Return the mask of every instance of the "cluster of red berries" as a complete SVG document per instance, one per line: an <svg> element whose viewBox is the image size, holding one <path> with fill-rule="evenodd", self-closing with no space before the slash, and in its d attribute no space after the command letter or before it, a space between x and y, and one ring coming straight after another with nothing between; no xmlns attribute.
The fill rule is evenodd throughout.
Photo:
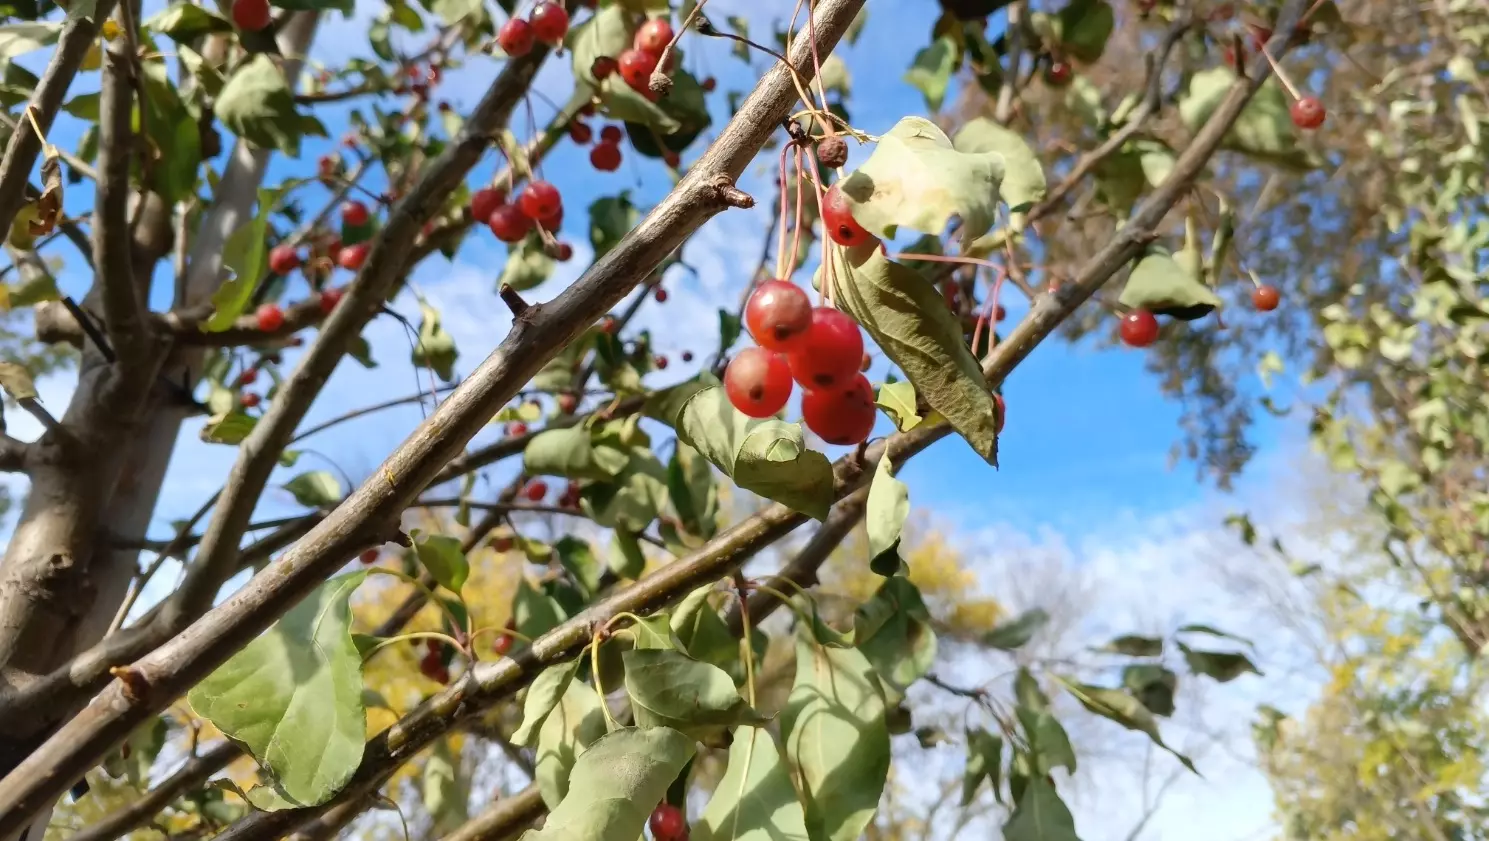
<svg viewBox="0 0 1489 841"><path fill-rule="evenodd" d="M475 192L469 206L473 219L484 220L494 235L503 242L514 243L524 239L535 224L550 233L555 232L561 227L563 216L562 198L557 188L549 182L535 179L526 186L515 202L508 203L504 191L489 186ZM560 242L558 259L566 260L572 257L572 246Z"/></svg>
<svg viewBox="0 0 1489 841"><path fill-rule="evenodd" d="M605 125L600 129L599 140L590 151L590 163L597 171L612 172L619 168L622 158L620 143L625 133L619 125ZM570 125L569 132L572 139L580 145L587 145L593 138L593 132L589 125L576 118Z"/></svg>
<svg viewBox="0 0 1489 841"><path fill-rule="evenodd" d="M669 803L663 802L656 807L649 818L649 826L651 830L652 836L655 841L687 841L689 834L685 816L679 808Z"/></svg>
<svg viewBox="0 0 1489 841"><path fill-rule="evenodd" d="M259 31L268 27L271 22L271 12L268 0L234 0L231 6L231 15L235 26L241 31Z"/></svg>
<svg viewBox="0 0 1489 841"><path fill-rule="evenodd" d="M1150 346L1157 340L1160 328L1156 316L1149 310L1140 308L1130 311L1122 316L1119 333L1122 342L1130 347L1143 348ZM1251 294L1252 305L1259 312L1271 312L1280 305L1280 291L1274 286L1263 284L1255 287Z"/></svg>
<svg viewBox="0 0 1489 841"><path fill-rule="evenodd" d="M591 72L598 81L602 81L613 73L618 73L625 84L652 101L659 99L660 95L650 89L650 76L657 70L663 54L674 38L674 32L670 23L666 18L652 18L639 27L633 38L632 48L621 51L619 56L600 56L592 63ZM669 67L663 68L664 72L671 69L669 56Z"/></svg>
<svg viewBox="0 0 1489 841"><path fill-rule="evenodd" d="M800 409L807 427L829 444L856 444L866 440L875 422L874 390L861 372L865 352L858 324L841 311L828 307L812 307L806 293L789 281L773 280L761 284L746 303L745 324L758 345L743 351L728 363L724 376L724 389L734 408L753 418L771 417L782 409L793 391L793 380L804 388Z"/></svg>
<svg viewBox="0 0 1489 841"><path fill-rule="evenodd" d="M441 684L447 684L450 680L450 674L442 654L440 640L428 639L426 643L426 653L421 660L419 665L420 671L424 676Z"/></svg>
<svg viewBox="0 0 1489 841"><path fill-rule="evenodd" d="M554 47L560 44L567 32L570 23L568 14L561 4L544 1L534 7L527 20L514 17L505 22L497 33L497 43L508 56L516 58L528 54L537 41Z"/></svg>
<svg viewBox="0 0 1489 841"><path fill-rule="evenodd" d="M325 243L325 255L330 263L351 271L358 271L363 266L370 251L370 242L361 242L344 247L340 238L334 238ZM276 275L286 275L303 265L304 259L295 246L288 243L281 243L270 250L268 257L269 270ZM371 218L371 210L361 201L346 201L340 208L343 228L360 228L368 224Z"/></svg>

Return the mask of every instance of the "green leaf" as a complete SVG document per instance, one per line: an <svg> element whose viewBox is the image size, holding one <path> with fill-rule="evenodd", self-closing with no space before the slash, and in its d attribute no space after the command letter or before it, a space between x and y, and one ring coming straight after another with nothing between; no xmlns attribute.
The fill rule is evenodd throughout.
<svg viewBox="0 0 1489 841"><path fill-rule="evenodd" d="M869 491L865 519L870 557L874 558L896 551L900 541L903 528L909 514L908 485L893 476L891 461L888 457L880 457Z"/></svg>
<svg viewBox="0 0 1489 841"><path fill-rule="evenodd" d="M1221 305L1221 301L1211 289L1187 271L1169 254L1155 248L1139 261L1132 271L1118 301L1125 307L1147 309L1157 314L1188 320L1204 317Z"/></svg>
<svg viewBox="0 0 1489 841"><path fill-rule="evenodd" d="M876 405L884 410L900 431L909 431L919 425L923 419L917 412L914 385L908 381L898 381L881 385L877 392Z"/></svg>
<svg viewBox="0 0 1489 841"><path fill-rule="evenodd" d="M203 7L189 3L173 3L157 14L144 21L144 27L167 36L176 42L190 44L202 35L231 32L233 28L231 22L214 12Z"/></svg>
<svg viewBox="0 0 1489 841"><path fill-rule="evenodd" d="M1128 729L1146 734L1156 745L1170 752L1189 770L1198 773L1190 760L1164 743L1154 716L1135 696L1121 690L1077 683L1061 678L1062 684L1087 710L1117 723Z"/></svg>
<svg viewBox="0 0 1489 841"><path fill-rule="evenodd" d="M866 330L889 359L903 371L926 404L944 416L978 454L991 464L996 464L996 409L979 364L965 344L961 324L945 304L941 293L921 275L884 257L876 243L849 249L826 246L836 279L834 300Z"/></svg>
<svg viewBox="0 0 1489 841"><path fill-rule="evenodd" d="M462 548L461 540L450 535L427 534L415 528L410 534L418 560L440 585L455 593L460 593L469 576L470 569L468 560Z"/></svg>
<svg viewBox="0 0 1489 841"><path fill-rule="evenodd" d="M571 774L579 757L607 733L607 726L598 696L593 688L575 680L569 683L539 729L534 761L536 781L545 804L551 809L557 808L570 790ZM580 797L586 793L581 787Z"/></svg>
<svg viewBox="0 0 1489 841"><path fill-rule="evenodd" d="M691 446L731 478L741 488L779 502L817 519L824 519L833 500L834 483L831 465L823 454L806 448L800 425L776 420L751 419L730 405L721 386L712 386L697 391L685 403L678 418L677 431L680 440Z"/></svg>
<svg viewBox="0 0 1489 841"><path fill-rule="evenodd" d="M1102 652L1144 657L1157 657L1162 655L1164 646L1162 638L1133 635L1121 635L1095 650Z"/></svg>
<svg viewBox="0 0 1489 841"><path fill-rule="evenodd" d="M802 636L798 636L796 679L782 715L782 734L786 756L793 766L805 809L807 828L813 841L856 841L873 818L884 789L889 767L889 735L885 720L885 704L868 660L858 649L821 646Z"/></svg>
<svg viewBox="0 0 1489 841"><path fill-rule="evenodd" d="M1022 135L986 118L979 117L970 121L957 132L953 140L955 147L966 152L982 153L995 152L1004 158L1004 174L1000 189L1002 199L1014 213L1025 211L1044 198L1047 190L1046 177L1042 166Z"/></svg>
<svg viewBox="0 0 1489 841"><path fill-rule="evenodd" d="M223 245L222 264L235 275L221 284L212 296L213 312L204 326L207 331L214 332L228 330L251 302L254 287L267 269L267 245L269 217L277 200L278 192L260 188L258 195L258 210L254 218L234 231Z"/></svg>
<svg viewBox="0 0 1489 841"><path fill-rule="evenodd" d="M1018 805L1003 828L1003 841L1080 841L1075 832L1073 816L1050 782L1041 777L1036 777L1029 780L1018 800Z"/></svg>
<svg viewBox="0 0 1489 841"><path fill-rule="evenodd" d="M448 831L465 823L468 818L468 791L455 760L450 751L448 740L440 740L427 758L421 773L420 787L424 808L434 820L435 828L441 831Z"/></svg>
<svg viewBox="0 0 1489 841"><path fill-rule="evenodd" d="M968 757L963 779L961 805L964 809L974 801L983 780L990 780L995 797L1002 803L1000 783L1002 766L1002 738L981 728L969 728L966 732Z"/></svg>
<svg viewBox="0 0 1489 841"><path fill-rule="evenodd" d="M918 51L904 77L906 82L921 92L930 111L934 112L940 109L952 75L956 70L960 57L957 43L950 35L943 35L934 40L930 45Z"/></svg>
<svg viewBox="0 0 1489 841"><path fill-rule="evenodd" d="M1056 768L1064 767L1073 774L1077 767L1077 758L1064 727L1047 708L1020 705L1014 710L1025 733L1025 737L1036 772L1041 775L1049 774Z"/></svg>
<svg viewBox="0 0 1489 841"><path fill-rule="evenodd" d="M734 345L742 334L742 323L740 318L726 309L721 308L717 311L719 316L720 354L727 353Z"/></svg>
<svg viewBox="0 0 1489 841"><path fill-rule="evenodd" d="M613 533L612 551L609 557L608 567L619 577L634 580L640 578L645 569L646 559L636 535L623 529L615 529Z"/></svg>
<svg viewBox="0 0 1489 841"><path fill-rule="evenodd" d="M521 841L635 841L641 836L649 817L681 770L694 755L695 747L692 738L666 728L621 728L595 741L579 758L573 769L568 790L571 794L553 808L541 830L530 830L521 837Z"/></svg>
<svg viewBox="0 0 1489 841"><path fill-rule="evenodd" d="M9 60L21 55L49 46L57 41L63 24L54 22L22 22L0 26L0 60Z"/></svg>
<svg viewBox="0 0 1489 841"><path fill-rule="evenodd" d="M1065 53L1086 64L1093 64L1101 58L1115 23L1113 9L1106 0L1072 0L1056 15L1060 28L1060 43Z"/></svg>
<svg viewBox="0 0 1489 841"><path fill-rule="evenodd" d="M505 285L511 286L515 291L525 291L538 286L550 278L554 270L555 262L544 250L541 239L536 233L532 233L522 240L510 247L508 258L497 284L498 288Z"/></svg>
<svg viewBox="0 0 1489 841"><path fill-rule="evenodd" d="M587 593L593 595L598 591L603 572L603 566L595 555L589 543L567 534L553 545L561 564Z"/></svg>
<svg viewBox="0 0 1489 841"><path fill-rule="evenodd" d="M1123 669L1122 678L1122 685L1148 709L1156 715L1167 717L1172 715L1175 709L1174 699L1178 680L1177 675L1165 667L1154 664L1134 664Z"/></svg>
<svg viewBox="0 0 1489 841"><path fill-rule="evenodd" d="M710 538L717 529L718 493L710 464L696 450L684 443L678 441L668 465L668 496L683 528L690 534L705 539Z"/></svg>
<svg viewBox="0 0 1489 841"><path fill-rule="evenodd" d="M754 727L739 727L734 730L727 767L699 821L691 825L689 833L692 841L808 841L803 808L776 743L768 730Z"/></svg>
<svg viewBox="0 0 1489 841"><path fill-rule="evenodd" d="M594 61L601 57L615 57L632 47L636 26L633 17L619 4L608 4L594 13L590 18L570 28L565 37L565 43L571 53L573 74L576 82L596 87L598 83L591 71Z"/></svg>
<svg viewBox="0 0 1489 841"><path fill-rule="evenodd" d="M1274 76L1266 81L1247 105L1224 139L1223 147L1250 155L1263 161L1294 170L1302 170L1318 166L1323 162L1316 155L1297 146L1297 131L1291 121L1288 96ZM1195 73L1190 79L1188 89L1179 102L1179 114L1191 132L1197 132L1216 110L1237 78L1232 68L1222 65Z"/></svg>
<svg viewBox="0 0 1489 841"><path fill-rule="evenodd" d="M1003 155L991 152L966 152L957 149L941 129L925 118L905 117L882 138L864 164L840 181L840 190L848 200L853 217L864 227L883 239L893 239L900 227L939 236L954 217L960 219L961 240L964 247L992 228L1006 167Z"/></svg>
<svg viewBox="0 0 1489 841"><path fill-rule="evenodd" d="M145 121L149 142L154 145L155 164L151 171L153 188L168 202L179 202L194 196L202 158L201 131L198 121L199 109L184 102L163 61L143 62L142 80L149 119ZM194 54L188 48L180 47L182 62L189 64ZM271 206L263 202L262 197L266 193L277 197L277 191L261 191L260 211ZM212 77L218 74L204 72L200 75ZM221 87L214 94L221 97Z"/></svg>
<svg viewBox="0 0 1489 841"><path fill-rule="evenodd" d="M339 480L327 471L312 471L297 475L288 482L283 487L291 493L299 504L312 508L320 508L338 504L342 497L342 490Z"/></svg>
<svg viewBox="0 0 1489 841"><path fill-rule="evenodd" d="M1211 678L1221 683L1226 683L1248 673L1263 675L1247 655L1231 652L1218 652L1193 649L1181 642L1179 646L1191 671Z"/></svg>
<svg viewBox="0 0 1489 841"><path fill-rule="evenodd" d="M237 446L253 431L258 419L236 409L210 417L202 429L200 437L205 442Z"/></svg>
<svg viewBox="0 0 1489 841"><path fill-rule="evenodd" d="M623 653L626 690L630 696L637 724L643 727L669 727L702 741L734 725L763 723L770 720L754 710L739 694L732 679L718 667L691 658L679 651L663 648L635 649Z"/></svg>
<svg viewBox="0 0 1489 841"><path fill-rule="evenodd" d="M9 309L23 308L47 301L56 301L61 299L61 294L56 282L55 276L49 273L38 273L31 277L22 279L14 286L6 286L0 296L4 303L0 308Z"/></svg>
<svg viewBox="0 0 1489 841"><path fill-rule="evenodd" d="M621 529L636 533L644 531L655 519L667 500L667 470L650 450L638 447L632 449L626 468L611 482L598 482L585 488L581 497L581 510L598 524L606 528ZM597 451L607 449L600 446Z"/></svg>
<svg viewBox="0 0 1489 841"><path fill-rule="evenodd" d="M1002 650L1015 650L1027 644L1039 630L1047 624L1050 618L1047 612L1040 607L1028 611L1008 622L1001 623L982 637L983 644Z"/></svg>
<svg viewBox="0 0 1489 841"><path fill-rule="evenodd" d="M482 11L483 7L482 0L431 0L428 7L448 26L452 26L465 19Z"/></svg>
<svg viewBox="0 0 1489 841"><path fill-rule="evenodd" d="M620 474L630 461L626 454L610 447L597 447L593 445L590 431L582 426L545 430L533 436L525 448L523 458L525 472L534 475L550 475L576 479L610 480Z"/></svg>
<svg viewBox="0 0 1489 841"><path fill-rule="evenodd" d="M412 354L412 364L421 367L427 365L444 381L451 381L454 375L453 366L458 356L454 338L442 327L439 312L426 303L420 301L421 319L417 343Z"/></svg>
<svg viewBox="0 0 1489 841"><path fill-rule="evenodd" d="M1249 647L1254 647L1254 643L1249 639L1203 624L1188 624L1177 629L1177 633L1195 633L1240 642Z"/></svg>
<svg viewBox="0 0 1489 841"><path fill-rule="evenodd" d="M620 78L620 74L613 73L600 83L598 95L602 111L608 117L653 130L664 135L679 131L681 123L640 92L632 88Z"/></svg>
<svg viewBox="0 0 1489 841"><path fill-rule="evenodd" d="M910 684L926 675L934 665L937 649L937 639L920 592L908 579L896 576L885 581L873 597L855 611L854 636L857 648L865 655L886 687L902 695Z"/></svg>
<svg viewBox="0 0 1489 841"><path fill-rule="evenodd" d="M96 123L99 118L99 111L101 99L101 93L91 93L79 94L63 104L62 109L72 117Z"/></svg>
<svg viewBox="0 0 1489 841"><path fill-rule="evenodd" d="M574 660L549 667L539 674L527 690L524 702L522 722L511 738L512 743L531 748L538 733L566 693L578 670L581 661Z"/></svg>
<svg viewBox="0 0 1489 841"><path fill-rule="evenodd" d="M536 639L562 622L565 616L551 596L532 588L525 578L519 584L514 599L512 615L516 630L526 639Z"/></svg>
<svg viewBox="0 0 1489 841"><path fill-rule="evenodd" d="M14 362L0 361L0 386L8 396L17 401L34 399L39 396L29 371L24 366Z"/></svg>
<svg viewBox="0 0 1489 841"><path fill-rule="evenodd" d="M293 94L276 64L268 54L259 53L235 71L215 100L215 116L231 131L257 147L277 149L292 157L300 155L300 140L305 134L324 135L326 130L314 118L300 114L295 107Z"/></svg>
<svg viewBox="0 0 1489 841"><path fill-rule="evenodd" d="M361 658L351 637L349 599L368 573L360 572L331 579L288 612L263 635L255 639L190 691L188 699L193 710L243 746L273 775L278 791L297 806L313 806L329 800L349 781L361 761L366 734L365 710L362 704Z"/></svg>
<svg viewBox="0 0 1489 841"><path fill-rule="evenodd" d="M590 239L596 261L611 250L639 221L640 213L630 199L628 191L621 191L618 195L598 199L589 205Z"/></svg>

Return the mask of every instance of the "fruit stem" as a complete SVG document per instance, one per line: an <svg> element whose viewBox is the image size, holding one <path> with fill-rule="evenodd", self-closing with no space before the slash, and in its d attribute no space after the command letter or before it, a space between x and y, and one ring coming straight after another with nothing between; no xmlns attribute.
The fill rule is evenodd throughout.
<svg viewBox="0 0 1489 841"><path fill-rule="evenodd" d="M660 55L657 62L657 68L666 68L676 45L684 33L694 24L708 0L699 0L691 11L681 26L675 33Z"/></svg>
<svg viewBox="0 0 1489 841"><path fill-rule="evenodd" d="M803 84L801 77L783 54L753 41L746 37L717 30L704 18L697 23L696 31L705 36L720 37L741 43L772 56L782 64L790 75L799 97L808 112L822 120L821 114L813 103ZM788 29L788 50L790 33Z"/></svg>
<svg viewBox="0 0 1489 841"><path fill-rule="evenodd" d="M1268 49L1266 44L1262 44L1261 51L1271 66L1274 73L1294 100L1302 99L1301 94L1288 75L1283 69L1275 60Z"/></svg>
<svg viewBox="0 0 1489 841"><path fill-rule="evenodd" d="M383 639L364 654L362 659L365 661L378 651L393 644L409 640L420 639L434 639L446 642L458 650L465 652L464 648L452 637L444 633L432 631L414 631Z"/></svg>
<svg viewBox="0 0 1489 841"><path fill-rule="evenodd" d="M599 656L600 643L599 638L600 630L596 629L590 643L591 665L591 672L600 707L607 724L607 732L619 729L619 726L611 714L602 684Z"/></svg>
<svg viewBox="0 0 1489 841"><path fill-rule="evenodd" d="M799 146L795 146L794 158L796 179L796 197L791 246L787 259L787 271L780 279L788 279L794 272L796 268L796 258L800 244L803 213L803 199L805 178L803 171L803 149Z"/></svg>
<svg viewBox="0 0 1489 841"><path fill-rule="evenodd" d="M784 271L785 267L787 239L788 190L787 185L786 158L789 144L783 146L779 158L778 173L779 191L778 230L776 257L776 277L785 279Z"/></svg>
<svg viewBox="0 0 1489 841"><path fill-rule="evenodd" d="M813 82L815 84L822 115L830 114L822 81L821 65L815 37L815 5L807 0L808 12L807 30L814 71ZM803 0L797 0L792 19L792 24L788 29L788 33L795 29L795 22L803 4ZM824 130L827 137L834 136L835 132L830 119L824 119ZM788 37L788 53L789 51L789 35Z"/></svg>
<svg viewBox="0 0 1489 841"><path fill-rule="evenodd" d="M742 574L735 573L736 593L739 603L743 634L740 643L740 654L745 666L747 695L747 700L752 708L757 704L754 657L751 641L751 626L748 599L745 588L745 580Z"/></svg>
<svg viewBox="0 0 1489 841"><path fill-rule="evenodd" d="M418 579L399 570L382 567L375 567L368 570L368 574L375 575L388 575L399 579L411 584L423 592L427 601L436 604L449 622L451 626L468 635L470 629L463 625L446 602L435 594L433 590L425 585ZM451 639L452 644L469 658L474 659L470 652L463 646Z"/></svg>

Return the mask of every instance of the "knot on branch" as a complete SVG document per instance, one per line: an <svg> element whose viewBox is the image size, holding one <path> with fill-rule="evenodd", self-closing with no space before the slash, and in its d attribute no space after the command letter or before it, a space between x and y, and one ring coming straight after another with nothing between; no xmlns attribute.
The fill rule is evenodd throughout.
<svg viewBox="0 0 1489 841"><path fill-rule="evenodd" d="M508 307L513 314L514 320L523 316L530 306L512 286L504 283L499 290L499 295L501 299Z"/></svg>
<svg viewBox="0 0 1489 841"><path fill-rule="evenodd" d="M130 666L116 666L109 669L110 675L121 681L123 694L126 700L132 703L137 703L145 699L150 689L150 683L143 673Z"/></svg>
<svg viewBox="0 0 1489 841"><path fill-rule="evenodd" d="M742 209L750 209L756 204L752 196L736 187L729 176L721 174L712 179L709 184L720 201L727 206Z"/></svg>

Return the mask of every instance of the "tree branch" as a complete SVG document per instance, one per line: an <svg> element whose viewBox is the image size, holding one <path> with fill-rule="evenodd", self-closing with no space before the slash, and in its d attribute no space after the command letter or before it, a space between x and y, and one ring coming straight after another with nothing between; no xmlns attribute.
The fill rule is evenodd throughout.
<svg viewBox="0 0 1489 841"><path fill-rule="evenodd" d="M534 822L547 812L538 785L532 784L517 793L500 799L469 821L445 837L442 841L504 841Z"/></svg>
<svg viewBox="0 0 1489 841"><path fill-rule="evenodd" d="M104 312L105 328L112 347L123 365L137 368L149 342L143 302L133 274L132 235L129 217L131 164L135 146L131 122L133 93L130 60L113 49L105 49L104 56L99 117L99 165L92 236L93 264Z"/></svg>
<svg viewBox="0 0 1489 841"><path fill-rule="evenodd" d="M24 472L26 468L26 459L31 445L0 432L0 471L9 472Z"/></svg>
<svg viewBox="0 0 1489 841"><path fill-rule="evenodd" d="M189 759L177 770L141 796L70 836L69 841L113 841L142 826L182 795L200 787L242 753L234 743L224 741Z"/></svg>

